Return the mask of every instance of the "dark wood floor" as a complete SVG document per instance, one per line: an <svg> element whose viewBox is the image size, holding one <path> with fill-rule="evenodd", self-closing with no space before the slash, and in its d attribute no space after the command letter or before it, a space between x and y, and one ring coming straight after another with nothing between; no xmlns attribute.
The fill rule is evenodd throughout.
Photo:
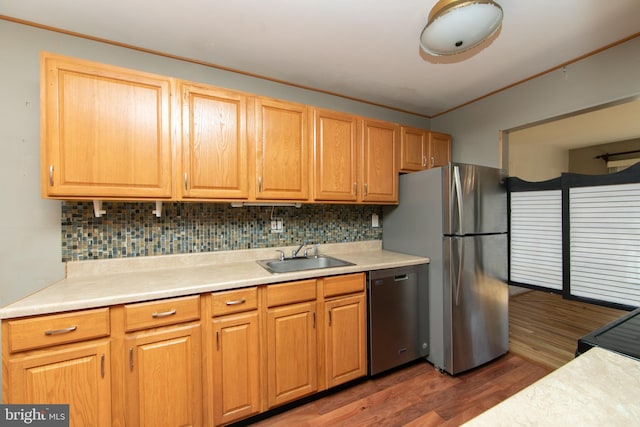
<svg viewBox="0 0 640 427"><path fill-rule="evenodd" d="M438 372L429 363L422 361L366 381L259 422L254 425L274 427L287 426L458 426L526 387L573 358L577 338L625 313L592 305L563 300L557 295L533 291L513 297L510 303L510 350L508 354L491 363L454 377Z"/></svg>
<svg viewBox="0 0 640 427"><path fill-rule="evenodd" d="M515 355L508 354L497 361L465 374L454 377L439 372L426 362L421 362L365 382L263 421L255 425L276 427L307 426L457 426L479 414L547 374L550 370Z"/></svg>
<svg viewBox="0 0 640 427"><path fill-rule="evenodd" d="M560 295L546 292L530 291L515 296L510 299L509 311L510 351L549 368L556 369L573 359L577 344L577 340L584 335L628 313L624 311L563 299Z"/></svg>

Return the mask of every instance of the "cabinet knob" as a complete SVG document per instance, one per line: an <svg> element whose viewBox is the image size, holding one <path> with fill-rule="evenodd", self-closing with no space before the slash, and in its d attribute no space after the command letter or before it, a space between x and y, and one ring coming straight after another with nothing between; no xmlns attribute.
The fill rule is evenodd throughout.
<svg viewBox="0 0 640 427"><path fill-rule="evenodd" d="M262 178L260 175L258 178L258 192L262 192Z"/></svg>
<svg viewBox="0 0 640 427"><path fill-rule="evenodd" d="M54 184L54 179L53 175L54 171L54 166L51 164L49 168L49 182L50 186L53 186Z"/></svg>
<svg viewBox="0 0 640 427"><path fill-rule="evenodd" d="M188 189L188 175L186 171L184 174L184 190L187 191Z"/></svg>

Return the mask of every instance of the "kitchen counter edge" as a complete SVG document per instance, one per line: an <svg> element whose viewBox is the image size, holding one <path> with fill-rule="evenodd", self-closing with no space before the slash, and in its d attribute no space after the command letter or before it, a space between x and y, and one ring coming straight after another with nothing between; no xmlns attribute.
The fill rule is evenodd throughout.
<svg viewBox="0 0 640 427"><path fill-rule="evenodd" d="M338 244L320 246L320 253L337 257L356 265L277 274L269 273L254 261L271 255L274 248L256 250L230 251L208 258L202 254L154 257L150 264L150 259L89 261L83 262L82 274L71 273L69 267L66 278L0 309L0 319L6 319L71 311L147 301L292 281L423 264L429 263L429 258L407 255L382 249L377 242L368 245ZM112 272L114 267L118 273L107 273L103 271L105 264ZM95 266L95 274L88 273L92 262Z"/></svg>

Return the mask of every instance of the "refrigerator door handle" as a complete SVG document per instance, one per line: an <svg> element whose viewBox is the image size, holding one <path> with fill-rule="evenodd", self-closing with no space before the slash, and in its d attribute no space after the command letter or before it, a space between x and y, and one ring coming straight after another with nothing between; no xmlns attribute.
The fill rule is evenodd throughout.
<svg viewBox="0 0 640 427"><path fill-rule="evenodd" d="M458 230L457 234L462 234L463 210L462 193L460 173L459 166L455 165L453 167L453 183L455 198L457 202L458 210L457 208L458 218Z"/></svg>
<svg viewBox="0 0 640 427"><path fill-rule="evenodd" d="M464 261L465 247L465 238L458 239L454 239L458 241L457 247L458 249L458 256L456 257L458 261L458 268L457 277L454 283L455 305L458 306L460 305L460 292L462 284L463 276Z"/></svg>

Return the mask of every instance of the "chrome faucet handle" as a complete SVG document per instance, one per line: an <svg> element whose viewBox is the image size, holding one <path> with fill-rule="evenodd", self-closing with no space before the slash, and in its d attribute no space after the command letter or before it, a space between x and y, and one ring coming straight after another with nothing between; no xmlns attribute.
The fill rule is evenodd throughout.
<svg viewBox="0 0 640 427"><path fill-rule="evenodd" d="M279 260L282 261L285 259L285 254L283 250L278 250L278 249L275 251L279 253Z"/></svg>
<svg viewBox="0 0 640 427"><path fill-rule="evenodd" d="M318 257L318 250L319 244L314 244L312 245L313 251L313 257L316 258ZM309 255L308 253L310 248L308 246L306 249L305 247L304 255L305 257L309 257Z"/></svg>

